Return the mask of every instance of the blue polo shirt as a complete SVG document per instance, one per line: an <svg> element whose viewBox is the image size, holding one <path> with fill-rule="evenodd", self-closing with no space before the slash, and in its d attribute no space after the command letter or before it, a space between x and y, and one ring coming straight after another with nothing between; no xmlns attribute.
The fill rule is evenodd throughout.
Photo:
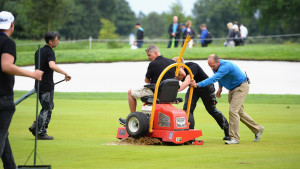
<svg viewBox="0 0 300 169"><path fill-rule="evenodd" d="M173 33L177 34L176 33L178 25L178 23L174 24L173 22Z"/></svg>
<svg viewBox="0 0 300 169"><path fill-rule="evenodd" d="M219 59L220 63L220 65L217 71L218 72L214 72L214 75L209 78L198 83L199 88L200 87L204 87L214 83L218 81L220 87L224 87L229 90L232 90L238 86L246 80L246 75L233 63L229 61L224 61L226 60Z"/></svg>
<svg viewBox="0 0 300 169"><path fill-rule="evenodd" d="M208 31L209 30L205 29L201 32L200 40L201 38L201 43L204 44L205 42L204 38L205 40L208 33Z"/></svg>

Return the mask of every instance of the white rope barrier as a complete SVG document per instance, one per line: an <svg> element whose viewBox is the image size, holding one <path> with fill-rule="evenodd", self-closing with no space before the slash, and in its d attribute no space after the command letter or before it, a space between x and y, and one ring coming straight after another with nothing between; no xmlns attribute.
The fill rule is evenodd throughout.
<svg viewBox="0 0 300 169"><path fill-rule="evenodd" d="M73 43L89 41L90 42L121 42L128 43L129 41L129 39L94 39L90 38L88 39L73 40L65 41L60 41L60 43ZM294 37L300 37L300 34L287 34L285 35L276 35L258 36L248 36L247 39L260 39L273 38L277 38ZM170 40L168 39L143 39L144 43L151 42L167 42ZM17 46L26 46L37 45L41 45L45 43L43 42L38 42L34 43L16 43ZM222 40L224 41L228 38L212 38L213 42L215 40ZM198 40L198 41L202 40L206 40L207 39L202 39L196 38L193 40ZM179 39L179 41L183 41L183 39Z"/></svg>

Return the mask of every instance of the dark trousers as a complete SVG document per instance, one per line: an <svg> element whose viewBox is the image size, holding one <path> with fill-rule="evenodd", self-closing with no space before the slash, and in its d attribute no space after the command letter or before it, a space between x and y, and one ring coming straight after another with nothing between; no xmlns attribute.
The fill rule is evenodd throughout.
<svg viewBox="0 0 300 169"><path fill-rule="evenodd" d="M204 42L205 43L201 43L202 45L202 47L207 47L208 44Z"/></svg>
<svg viewBox="0 0 300 169"><path fill-rule="evenodd" d="M216 121L222 130L224 130L225 135L228 136L229 136L229 125L227 120L224 116L221 111L216 108L217 101L214 93L215 89L214 90L214 85L212 85L202 88L195 88L193 92L192 100L191 103L190 112L192 115L196 107L198 99L201 98L204 105L207 111ZM187 107L187 103L188 101L190 88L189 88L185 96L185 101L183 109L184 110L186 111Z"/></svg>
<svg viewBox="0 0 300 169"><path fill-rule="evenodd" d="M175 36L175 37L170 36L169 43L168 44L168 48L170 48L172 44L173 39L175 38L174 47L176 47L177 49L180 38L179 36Z"/></svg>
<svg viewBox="0 0 300 169"><path fill-rule="evenodd" d="M3 168L6 169L16 169L16 163L15 165L13 154L10 145L8 137L8 131L13 115L15 111L14 99L13 96L0 96L0 153L3 164Z"/></svg>
<svg viewBox="0 0 300 169"><path fill-rule="evenodd" d="M241 41L242 39L241 45L244 46L246 39L247 38L242 38Z"/></svg>
<svg viewBox="0 0 300 169"><path fill-rule="evenodd" d="M54 101L53 103L54 95L54 90L48 92L40 91L39 98L42 108L39 115L38 120L38 133L40 136L44 136L47 132L47 129L51 119L52 111L54 108Z"/></svg>
<svg viewBox="0 0 300 169"><path fill-rule="evenodd" d="M143 41L141 40L139 41L137 41L137 47L140 48L142 47L143 43Z"/></svg>

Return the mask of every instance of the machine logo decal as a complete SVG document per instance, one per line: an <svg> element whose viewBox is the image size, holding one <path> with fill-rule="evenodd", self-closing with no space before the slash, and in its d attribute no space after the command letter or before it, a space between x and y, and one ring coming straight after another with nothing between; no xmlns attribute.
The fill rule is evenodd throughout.
<svg viewBox="0 0 300 169"><path fill-rule="evenodd" d="M120 130L119 134L121 135L125 135L126 131L125 133L125 130Z"/></svg>
<svg viewBox="0 0 300 169"><path fill-rule="evenodd" d="M182 137L176 137L176 142L181 142L182 141Z"/></svg>
<svg viewBox="0 0 300 169"><path fill-rule="evenodd" d="M173 137L173 132L170 132L169 135L169 139L172 139Z"/></svg>

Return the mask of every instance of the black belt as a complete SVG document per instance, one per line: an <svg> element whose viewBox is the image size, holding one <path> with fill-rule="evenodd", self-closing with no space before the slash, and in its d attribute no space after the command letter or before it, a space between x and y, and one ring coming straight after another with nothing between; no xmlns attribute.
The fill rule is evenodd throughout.
<svg viewBox="0 0 300 169"><path fill-rule="evenodd" d="M248 79L246 78L245 80L233 89L231 91L235 90L236 88L241 86L242 84L247 83L248 83Z"/></svg>

